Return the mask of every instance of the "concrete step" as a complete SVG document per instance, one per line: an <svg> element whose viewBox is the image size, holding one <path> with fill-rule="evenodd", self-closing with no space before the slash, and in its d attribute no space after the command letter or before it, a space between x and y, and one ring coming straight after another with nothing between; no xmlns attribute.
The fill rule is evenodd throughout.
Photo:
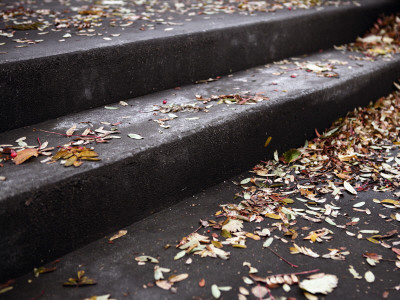
<svg viewBox="0 0 400 300"><path fill-rule="evenodd" d="M274 13L255 12L251 14L226 14L206 15L172 14L174 24L185 24L181 26L168 24L156 26L155 30L140 31L140 26L154 23L138 20L130 27L114 27L107 24L112 18L106 18L101 27L95 29L101 36L90 37L77 35L79 31L70 29L53 32L54 26L45 29L46 35L37 35L36 31L19 31L9 38L0 35L1 50L0 61L0 132L55 118L60 116L178 86L192 82L218 76L292 56L308 53L354 40L356 36L364 33L381 12L398 10L399 2L386 0L362 0L358 6L351 2L346 5L318 7L306 10L279 10ZM47 2L35 3L30 6L45 12L48 7L60 11L59 3L54 7ZM33 45L16 43L10 40L15 38L45 41ZM69 17L72 24L77 11L57 16L63 23ZM149 19L157 24L157 13ZM160 18L167 20L168 14L160 14ZM71 1L78 7L83 4L79 1ZM16 45L30 45L25 48L16 48ZM7 21L0 28L13 24ZM16 6L11 3L5 9ZM185 21L189 16L192 21ZM7 29L8 34L14 29ZM70 38L63 37L69 34Z"/></svg>
<svg viewBox="0 0 400 300"><path fill-rule="evenodd" d="M341 227L352 218L360 218L358 223L344 229L333 226L325 222L314 223L300 217L296 218L297 224L291 228L296 228L300 236L292 241L279 230L273 231L270 236L284 238L286 242L275 238L270 248L283 258L299 267L293 268L267 249L262 247L267 237L263 237L258 241L248 238L246 242L247 248L243 249L225 245L222 250L230 252L230 258L226 260L191 254L178 260L173 260L180 250L175 248L179 241L199 227L199 219L221 221L214 215L222 208L218 205L230 203L239 203L240 199L235 199L234 194L243 190L231 181L240 182L243 178L253 177L254 173L246 173L187 198L170 208L155 214L126 228L127 233L110 244L109 239L114 232L94 242L59 259L57 263L47 263L46 268L58 268L53 272L35 277L32 270L23 276L15 279L12 290L0 296L0 299L46 299L88 299L93 296L110 294L112 299L214 299L210 290L213 284L233 287L230 291L222 292L222 299L237 299L240 287L244 287L249 291L257 285L243 282L242 276L249 276L249 268L242 263L247 262L259 272L253 275L264 276L308 271L317 269L321 272L336 275L340 281L337 287L323 299L381 299L384 292L389 292L385 299L394 300L399 298L399 291L392 288L398 285L394 262L382 261L374 267L369 266L362 255L366 252L377 253L386 259L395 259L395 253L379 245L367 241L368 234L363 234L363 240L349 235L344 231L356 234L361 230L369 229L378 230L383 234L398 228L394 220L380 218L379 214L389 216L394 210L373 202L372 199L398 199L390 192L359 192L356 199L347 193L337 201L328 194L326 203L332 203L340 208L338 217L333 219ZM189 277L185 280L174 285L177 289L176 293L158 288L154 283L154 264L148 262L140 266L134 258L141 255L147 255L157 258L161 267L170 269L171 273L164 273L165 279L174 274L188 273ZM310 257L299 254L290 254L289 247L293 246L293 241L298 245L307 247L321 255L329 252L328 248L333 249L341 248L350 252L343 260ZM64 287L63 283L75 276L79 270L84 270L87 276L97 281L97 285L79 288ZM332 231L332 239L314 243L302 239L311 231L326 228ZM286 293L281 287L270 290L273 296L293 297L297 299L306 299L297 285L292 285L290 291ZM281 221L266 219L260 223L245 221L243 230L253 232L259 228L273 228L272 224ZM355 279L348 271L350 264L362 276L368 271L372 271L376 279L372 284L363 279ZM301 195L289 195L295 202L289 208L307 209L303 202L295 199ZM198 233L210 237L212 233L220 235L221 231L210 228L201 228ZM362 202L366 203L361 209L369 209L372 213L368 215L360 211L355 211L353 205ZM390 244L400 239L394 237L385 243ZM203 279L206 285L200 288L199 283ZM37 262L34 267L40 268L43 263ZM251 292L247 299L256 299ZM192 260L192 264L186 264L188 257ZM300 275L300 280L304 279L309 275ZM324 207L323 203L315 207ZM220 242L226 239L219 237ZM165 250L167 244L172 245ZM47 226L54 225L49 222Z"/></svg>
<svg viewBox="0 0 400 300"><path fill-rule="evenodd" d="M108 143L90 143L99 154L101 161L90 161L77 168L67 168L57 163L47 165L39 162L45 157L33 158L17 166L6 160L0 171L5 181L0 181L0 255L1 280L6 279L31 269L41 261L49 261L131 223L141 219L209 186L246 170L260 159L271 156L275 149L281 151L303 144L305 139L312 137L315 129L324 129L336 118L357 106L366 104L392 91L392 83L400 74L400 58L397 54L390 59L380 59L373 61L349 59L360 54L330 50L291 61L298 64L274 64L255 68L224 77L217 81L168 90L130 100L127 106L113 104L114 109L98 108L89 110L0 134L0 144L16 144L17 139L24 137L27 144L32 146L49 141L48 147L62 146L73 139L52 133L64 133L75 124L78 134L92 125L93 130L103 125L107 131L113 126L102 124L117 124L120 139L113 139ZM219 104L213 101L203 104L195 99L196 95L207 97L234 93L245 95L247 90L252 94L262 93L270 98L253 105ZM164 126L170 125L169 129L162 128L153 120L164 119L169 115L158 112L154 116L153 105L163 106L163 100L170 104L186 105L196 102L201 108L213 103L208 112L175 112L176 118L165 122ZM304 61L329 62L337 67L331 77L316 74L299 68ZM145 138L138 140L129 138L127 134L138 134ZM270 146L264 148L267 137L273 137Z"/></svg>

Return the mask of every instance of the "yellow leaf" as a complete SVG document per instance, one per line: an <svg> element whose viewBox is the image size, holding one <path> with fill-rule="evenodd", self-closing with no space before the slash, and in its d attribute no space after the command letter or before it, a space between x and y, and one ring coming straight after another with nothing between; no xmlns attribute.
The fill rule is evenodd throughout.
<svg viewBox="0 0 400 300"><path fill-rule="evenodd" d="M400 201L396 200L389 199L385 199L380 202L382 203L386 203L394 205L400 205Z"/></svg>
<svg viewBox="0 0 400 300"><path fill-rule="evenodd" d="M216 241L212 240L211 243L217 248L221 248L224 246L218 241Z"/></svg>
<svg viewBox="0 0 400 300"><path fill-rule="evenodd" d="M233 244L232 246L235 248L247 248L247 246L246 245L238 244Z"/></svg>
<svg viewBox="0 0 400 300"><path fill-rule="evenodd" d="M37 149L25 149L18 152L17 151L17 155L13 160L16 165L18 165L24 162L33 156L37 157L39 155Z"/></svg>
<svg viewBox="0 0 400 300"><path fill-rule="evenodd" d="M265 216L272 219L281 219L280 215L271 213L266 213Z"/></svg>
<svg viewBox="0 0 400 300"><path fill-rule="evenodd" d="M375 239L370 237L371 238L367 238L367 240L375 244L379 244L379 241Z"/></svg>
<svg viewBox="0 0 400 300"><path fill-rule="evenodd" d="M272 138L273 137L269 136L266 141L264 145L264 148L266 148L269 144L271 142Z"/></svg>
<svg viewBox="0 0 400 300"><path fill-rule="evenodd" d="M286 199L282 199L281 201L287 203L285 204L290 204L294 203L294 200L293 200L289 198L284 198Z"/></svg>
<svg viewBox="0 0 400 300"><path fill-rule="evenodd" d="M75 162L76 160L77 162L77 157L74 155L72 156L66 160L65 164L63 165L66 167L68 167L74 164Z"/></svg>
<svg viewBox="0 0 400 300"><path fill-rule="evenodd" d="M249 238L253 239L254 240L260 240L260 236L250 233L246 233L245 235Z"/></svg>

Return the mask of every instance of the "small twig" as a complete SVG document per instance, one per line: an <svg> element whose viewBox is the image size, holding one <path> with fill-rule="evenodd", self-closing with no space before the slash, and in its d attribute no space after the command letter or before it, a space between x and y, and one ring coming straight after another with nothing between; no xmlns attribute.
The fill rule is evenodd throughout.
<svg viewBox="0 0 400 300"><path fill-rule="evenodd" d="M44 132L58 135L62 136L71 137L86 137L90 138L99 139L102 137L98 136L82 135L69 135L55 132L39 129L34 128L34 130L36 130Z"/></svg>
<svg viewBox="0 0 400 300"><path fill-rule="evenodd" d="M42 145L38 136L37 140L39 144L39 151L41 149Z"/></svg>
<svg viewBox="0 0 400 300"><path fill-rule="evenodd" d="M283 261L290 265L290 266L294 268L298 268L298 266L290 262L281 256L276 252L269 247L267 247L269 250Z"/></svg>

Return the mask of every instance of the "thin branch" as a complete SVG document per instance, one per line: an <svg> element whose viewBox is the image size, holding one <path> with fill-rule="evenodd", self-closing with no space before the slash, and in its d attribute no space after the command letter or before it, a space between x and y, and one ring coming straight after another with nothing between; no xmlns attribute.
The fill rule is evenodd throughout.
<svg viewBox="0 0 400 300"><path fill-rule="evenodd" d="M298 265L296 265L290 262L281 256L276 252L269 247L267 247L269 250L283 261L290 265L290 266L294 268L298 268Z"/></svg>

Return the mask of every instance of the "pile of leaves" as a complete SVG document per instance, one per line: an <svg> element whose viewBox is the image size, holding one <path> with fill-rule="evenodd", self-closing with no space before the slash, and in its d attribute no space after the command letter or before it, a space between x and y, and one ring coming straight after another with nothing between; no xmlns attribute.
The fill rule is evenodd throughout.
<svg viewBox="0 0 400 300"><path fill-rule="evenodd" d="M383 56L398 53L400 53L400 13L395 15L386 16L379 18L369 32L362 37L357 38L356 42L347 45L347 49L351 51L361 52L368 57L372 57Z"/></svg>
<svg viewBox="0 0 400 300"><path fill-rule="evenodd" d="M356 195L360 192L369 190L378 191L391 191L400 197L400 192L396 192L400 183L400 157L395 151L400 143L397 129L400 121L400 93L396 92L364 108L359 108L334 122L331 127L322 134L316 132L317 137L300 148L287 151L280 156L275 152L274 159L257 165L252 169L256 176L242 180L239 184L244 190L236 195L241 202L221 205L221 210L216 213L217 220L200 221L201 225L198 230L183 238L177 246L180 250L175 257L175 261L191 254L214 258L229 259L230 253L227 247L246 248L246 239L264 240L263 247L268 248L275 239L288 244L288 238L294 242L289 248L292 254L300 254L315 258L343 260L351 253L343 247L331 248L325 253L318 253L308 246L295 241L299 237L296 227L297 219L302 218L317 224L325 223L337 228L346 229L357 224L360 218L352 218L351 222L341 222L341 208L335 204L327 201L328 194L334 199L344 198L344 194ZM311 294L331 292L339 280L335 275L323 274L315 275L301 282L291 275L274 277L260 277L253 274L258 271L248 263L249 274L252 281L266 283L266 287L257 287L253 294L257 296L269 293L268 289L285 284L299 283L299 287L305 291L306 298L313 299ZM360 230L356 238L363 239L363 234L367 234L366 241L391 249L397 255L397 259L392 260L396 266L400 266L400 249L395 247L400 241L389 244L384 240L398 235L398 229L381 235L378 230ZM302 240L320 244L333 238L333 232L325 227L310 231ZM400 201L389 199L373 201L393 210L390 215L381 217L394 221L400 221ZM268 220L269 227L259 227L254 231L245 231L244 225L251 222L260 223ZM212 228L218 231L209 236L196 233L200 228ZM377 263L382 257L376 254L364 254L370 262ZM366 203L358 202L352 206L355 211L370 212L360 208ZM374 275L369 270L364 277L369 282L374 281ZM304 209L289 207L295 202L304 204ZM281 259L293 267L298 267L282 257ZM345 231L349 236L356 236L350 231Z"/></svg>

